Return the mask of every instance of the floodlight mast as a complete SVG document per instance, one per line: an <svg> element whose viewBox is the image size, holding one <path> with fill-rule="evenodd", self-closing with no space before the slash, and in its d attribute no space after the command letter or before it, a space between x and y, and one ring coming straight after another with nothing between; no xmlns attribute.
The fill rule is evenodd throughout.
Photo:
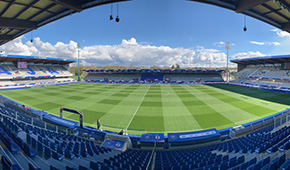
<svg viewBox="0 0 290 170"><path fill-rule="evenodd" d="M81 44L79 43L77 43L78 59L78 81L80 81L80 54Z"/></svg>
<svg viewBox="0 0 290 170"><path fill-rule="evenodd" d="M227 64L226 77L226 81L229 82L229 66L228 68L229 64L229 56L228 51L229 53L230 46L229 42L225 42L225 47L227 51Z"/></svg>

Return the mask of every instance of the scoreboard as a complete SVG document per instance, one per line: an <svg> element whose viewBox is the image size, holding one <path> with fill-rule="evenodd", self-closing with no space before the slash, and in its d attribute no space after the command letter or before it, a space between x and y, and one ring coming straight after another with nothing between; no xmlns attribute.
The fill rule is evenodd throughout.
<svg viewBox="0 0 290 170"><path fill-rule="evenodd" d="M27 62L18 62L17 64L17 68L20 69L26 69L27 67Z"/></svg>

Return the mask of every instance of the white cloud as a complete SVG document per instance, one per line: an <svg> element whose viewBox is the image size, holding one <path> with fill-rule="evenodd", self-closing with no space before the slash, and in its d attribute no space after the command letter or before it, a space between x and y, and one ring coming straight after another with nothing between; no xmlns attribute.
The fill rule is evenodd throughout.
<svg viewBox="0 0 290 170"><path fill-rule="evenodd" d="M278 42L262 42L254 41L250 41L251 44L260 45L268 45L279 46L282 45Z"/></svg>
<svg viewBox="0 0 290 170"><path fill-rule="evenodd" d="M121 44L113 45L102 45L86 46L82 48L80 54L82 63L86 65L96 65L100 66L105 65L120 65L127 66L131 65L138 66L151 66L155 65L162 66L170 66L177 63L184 67L220 67L226 65L226 54L216 49L209 49L199 46L192 49L184 48L172 48L168 46L158 46L150 45L150 43L140 43L134 38L127 40L122 40ZM72 59L77 59L77 42L71 41L68 43L58 42L54 45L48 42L43 42L39 37L35 38L33 44L29 41L22 43L26 38L20 37L12 41L11 41L0 47L0 50L4 51L6 54L27 55ZM247 53L241 53L234 55L237 58L252 55L258 56L263 54L259 52L251 52Z"/></svg>
<svg viewBox="0 0 290 170"><path fill-rule="evenodd" d="M226 54L218 50L214 49L205 49L204 47L200 46L196 48L196 52L195 61L197 62L193 63L198 67L222 67L226 66ZM188 64L192 67L195 65L190 64L192 65Z"/></svg>
<svg viewBox="0 0 290 170"><path fill-rule="evenodd" d="M221 41L213 43L213 45L218 46L218 47L225 46L225 42L224 41Z"/></svg>
<svg viewBox="0 0 290 170"><path fill-rule="evenodd" d="M285 38L289 37L288 38L290 37L290 33L286 32L287 31L282 31L278 29L274 29L270 31L276 32L276 34L280 37Z"/></svg>
<svg viewBox="0 0 290 170"><path fill-rule="evenodd" d="M285 31L279 31L281 32L277 32L277 35L280 37L290 37L290 33L289 33Z"/></svg>
<svg viewBox="0 0 290 170"><path fill-rule="evenodd" d="M254 41L250 41L251 44L261 45L265 45L265 42L260 42Z"/></svg>
<svg viewBox="0 0 290 170"><path fill-rule="evenodd" d="M232 59L240 59L247 58L260 57L265 56L265 55L258 51L255 52L251 51L249 52L238 53L232 56Z"/></svg>
<svg viewBox="0 0 290 170"><path fill-rule="evenodd" d="M278 46L282 45L278 42L269 42L270 45Z"/></svg>
<svg viewBox="0 0 290 170"><path fill-rule="evenodd" d="M220 42L215 42L212 44L218 47L225 47L226 42L222 41L218 41ZM230 43L230 46L235 46L235 44L234 43Z"/></svg>

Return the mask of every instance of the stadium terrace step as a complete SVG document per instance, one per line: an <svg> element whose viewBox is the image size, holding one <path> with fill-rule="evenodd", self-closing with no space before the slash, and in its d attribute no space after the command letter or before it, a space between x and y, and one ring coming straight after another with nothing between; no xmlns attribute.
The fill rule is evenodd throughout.
<svg viewBox="0 0 290 170"><path fill-rule="evenodd" d="M41 170L41 168L38 168L33 165L34 164L29 163L28 166L29 164L29 170Z"/></svg>
<svg viewBox="0 0 290 170"><path fill-rule="evenodd" d="M286 162L281 165L280 169L283 170L288 170L290 167L290 160L287 160Z"/></svg>
<svg viewBox="0 0 290 170"><path fill-rule="evenodd" d="M1 127L0 129L0 138L8 149L12 152L14 152L12 153L18 152L20 151L20 147L5 133L2 129Z"/></svg>
<svg viewBox="0 0 290 170"><path fill-rule="evenodd" d="M54 151L52 151L52 158L56 159L57 160L63 160L64 158L64 156Z"/></svg>
<svg viewBox="0 0 290 170"><path fill-rule="evenodd" d="M9 169L14 170L20 170L22 169L18 166L20 165L14 164L12 164L5 156L1 156L2 169L3 168L4 170L8 169L7 170Z"/></svg>

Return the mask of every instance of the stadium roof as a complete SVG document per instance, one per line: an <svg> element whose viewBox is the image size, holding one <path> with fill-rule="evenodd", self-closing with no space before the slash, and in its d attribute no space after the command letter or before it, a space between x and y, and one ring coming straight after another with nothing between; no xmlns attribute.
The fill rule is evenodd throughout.
<svg viewBox="0 0 290 170"><path fill-rule="evenodd" d="M59 19L77 12L80 12L86 9L97 6L101 5L116 2L127 1L129 0L0 0L0 45L1 45L22 35L37 28Z"/></svg>
<svg viewBox="0 0 290 170"><path fill-rule="evenodd" d="M269 64L286 63L290 63L290 55L280 55L278 56L273 56L257 57L253 58L237 59L231 60L231 62L238 64L247 64L245 65L254 64Z"/></svg>
<svg viewBox="0 0 290 170"><path fill-rule="evenodd" d="M242 13L260 20L281 29L285 31L290 32L290 0L188 0L190 1L194 1L203 3L210 4L229 9L234 11L238 13Z"/></svg>
<svg viewBox="0 0 290 170"><path fill-rule="evenodd" d="M0 54L0 62L15 62L19 61L26 62L40 63L47 64L57 64L64 65L69 64L75 62L75 60L64 59L56 58L41 57L33 56L28 56L12 55L8 55Z"/></svg>

